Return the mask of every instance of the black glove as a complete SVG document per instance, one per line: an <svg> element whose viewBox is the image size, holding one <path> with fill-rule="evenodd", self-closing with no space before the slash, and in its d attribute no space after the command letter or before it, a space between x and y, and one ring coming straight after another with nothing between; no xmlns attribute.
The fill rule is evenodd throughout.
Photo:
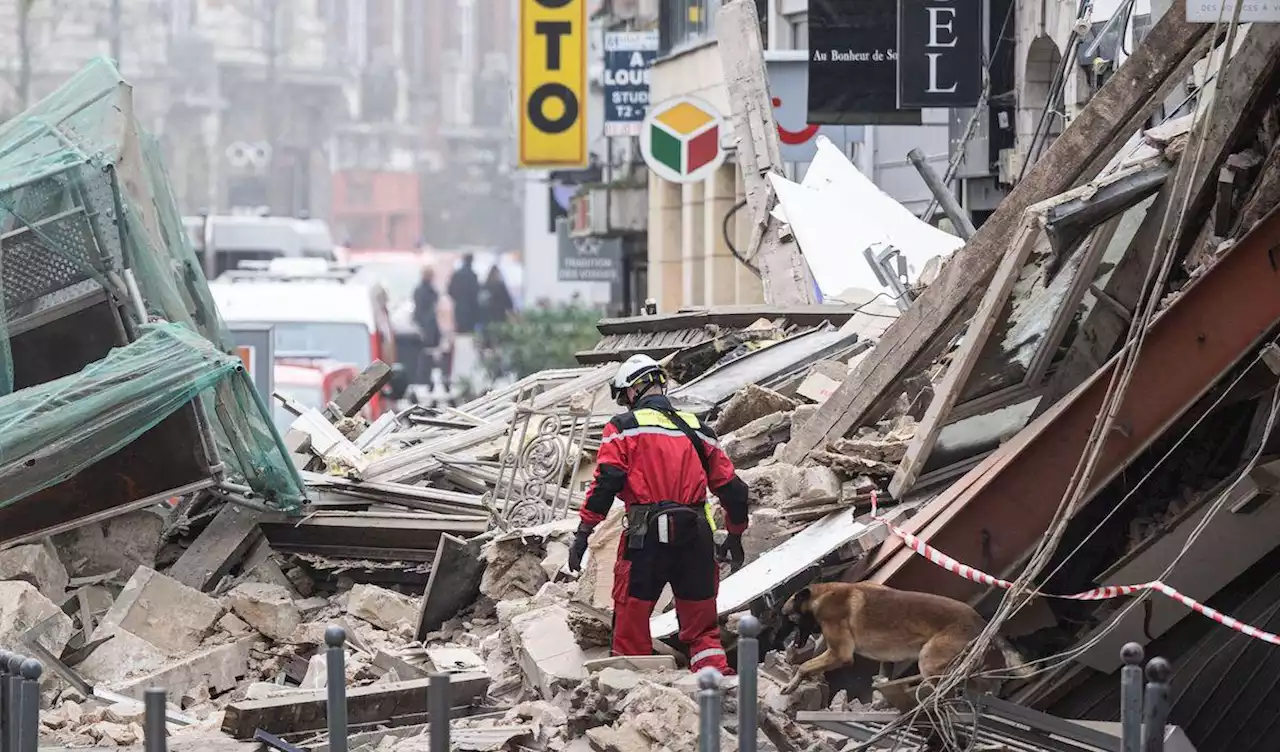
<svg viewBox="0 0 1280 752"><path fill-rule="evenodd" d="M745 562L745 553L742 544L741 534L736 534L730 533L725 540L717 549L717 558L719 561L729 563L734 571L740 568Z"/></svg>
<svg viewBox="0 0 1280 752"><path fill-rule="evenodd" d="M568 564L570 571L577 572L581 570L582 566L582 561L587 550L588 539L594 528L581 523L576 533L573 542L569 549Z"/></svg>

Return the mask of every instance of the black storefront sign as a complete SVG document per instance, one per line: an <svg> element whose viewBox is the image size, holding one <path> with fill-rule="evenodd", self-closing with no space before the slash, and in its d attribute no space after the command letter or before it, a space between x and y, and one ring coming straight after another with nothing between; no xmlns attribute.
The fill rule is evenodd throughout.
<svg viewBox="0 0 1280 752"><path fill-rule="evenodd" d="M814 124L845 125L872 124L920 124L920 110L903 110L898 107L898 0L810 0L809 5L808 122Z"/></svg>
<svg viewBox="0 0 1280 752"><path fill-rule="evenodd" d="M930 108L973 107L979 102L982 88L982 0L897 0L899 6L898 37L897 104L903 108Z"/></svg>

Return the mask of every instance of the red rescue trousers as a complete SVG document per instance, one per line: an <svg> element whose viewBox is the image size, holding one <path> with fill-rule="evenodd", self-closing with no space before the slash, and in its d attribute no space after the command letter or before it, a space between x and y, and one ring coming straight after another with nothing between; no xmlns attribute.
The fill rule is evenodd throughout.
<svg viewBox="0 0 1280 752"><path fill-rule="evenodd" d="M627 534L623 535L615 568L613 592L614 612L612 651L614 655L649 655L653 653L650 621L656 604L665 586L670 585L675 597L675 608L679 625L679 639L688 646L691 672L710 666L727 675L732 675L720 640L716 602L719 574L712 531L701 507L681 507L665 504L661 507L675 510L655 515L641 548L629 547ZM662 541L657 531L658 517L667 517L668 541Z"/></svg>

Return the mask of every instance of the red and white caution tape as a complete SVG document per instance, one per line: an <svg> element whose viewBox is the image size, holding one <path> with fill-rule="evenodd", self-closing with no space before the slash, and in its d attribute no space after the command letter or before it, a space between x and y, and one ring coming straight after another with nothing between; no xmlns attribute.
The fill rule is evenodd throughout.
<svg viewBox="0 0 1280 752"><path fill-rule="evenodd" d="M1050 598L1086 601L1104 600L1135 594L1149 590L1157 591L1220 624L1253 638L1280 645L1280 635L1262 630L1233 618L1203 604L1157 580L1143 584L1107 586L1072 595L1060 595L1031 591L1038 595ZM906 544L913 551L943 569L971 581L1008 590L1012 588L1012 583L964 564L934 548L916 536L898 527L889 520L878 515L877 495L873 490L871 515L873 519L883 524Z"/></svg>

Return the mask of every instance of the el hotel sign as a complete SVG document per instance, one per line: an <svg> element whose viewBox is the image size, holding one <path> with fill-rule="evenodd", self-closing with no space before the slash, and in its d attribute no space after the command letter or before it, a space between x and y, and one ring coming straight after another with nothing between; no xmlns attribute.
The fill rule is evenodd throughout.
<svg viewBox="0 0 1280 752"><path fill-rule="evenodd" d="M520 0L519 167L534 169L556 169L584 167L587 163L586 105L587 83L586 35L587 31L586 0Z"/></svg>

